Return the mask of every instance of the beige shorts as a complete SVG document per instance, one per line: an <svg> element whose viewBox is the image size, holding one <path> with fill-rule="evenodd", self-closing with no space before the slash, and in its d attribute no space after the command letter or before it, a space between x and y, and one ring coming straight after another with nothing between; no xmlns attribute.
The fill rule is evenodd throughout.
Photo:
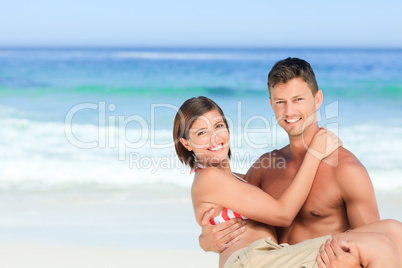
<svg viewBox="0 0 402 268"><path fill-rule="evenodd" d="M320 246L328 239L332 237L330 235L312 239L306 240L295 245L281 244L279 245L273 241L270 237L258 240L252 243L249 247L241 249L235 252L229 257L224 266L224 268L241 268L239 267L248 268L303 268L318 268L316 261Z"/></svg>

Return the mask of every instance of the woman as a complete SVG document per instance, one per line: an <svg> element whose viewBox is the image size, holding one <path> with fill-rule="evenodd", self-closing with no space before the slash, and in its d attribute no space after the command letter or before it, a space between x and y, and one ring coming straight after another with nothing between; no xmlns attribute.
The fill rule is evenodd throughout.
<svg viewBox="0 0 402 268"><path fill-rule="evenodd" d="M300 168L292 183L281 197L277 201L259 188L246 183L231 172L229 161L230 156L228 124L222 111L216 103L205 97L191 98L183 103L176 116L174 123L173 137L175 141L175 148L180 161L189 166L196 171L192 188L192 197L195 216L199 224L204 213L212 209L220 215L215 215L213 224L235 217L250 218L247 229L242 240L232 245L220 254L219 267L264 267L269 264L273 267L308 267L317 266L316 257L320 247L330 236L308 240L296 245L287 247L285 251L277 243L274 226L285 226L290 224L302 206L307 197L313 182L316 171L321 160L339 147L341 143L333 133L320 129L313 139ZM366 233L351 232L344 234L331 235L340 241L354 240L361 254L360 261L366 267L398 267L399 260L397 256L395 245L382 235L374 233ZM384 222L365 227L364 231L369 232L376 230L383 230L385 225L395 225L399 228L400 223L392 221ZM326 146L328 151L324 154L320 153ZM402 244L402 238L394 237L399 239L396 244Z"/></svg>

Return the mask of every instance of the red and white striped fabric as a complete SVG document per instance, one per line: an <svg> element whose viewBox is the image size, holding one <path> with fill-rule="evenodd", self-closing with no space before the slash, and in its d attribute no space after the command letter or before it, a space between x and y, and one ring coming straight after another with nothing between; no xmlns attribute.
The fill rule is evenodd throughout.
<svg viewBox="0 0 402 268"><path fill-rule="evenodd" d="M247 219L247 218L227 208L223 208L223 209L219 215L213 219L210 220L211 224L214 225L221 223L222 223L231 219L239 218L243 219Z"/></svg>

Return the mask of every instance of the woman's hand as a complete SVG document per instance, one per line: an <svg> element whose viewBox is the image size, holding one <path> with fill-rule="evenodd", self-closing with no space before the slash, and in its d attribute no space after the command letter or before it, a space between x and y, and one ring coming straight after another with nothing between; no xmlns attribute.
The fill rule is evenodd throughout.
<svg viewBox="0 0 402 268"><path fill-rule="evenodd" d="M321 160L333 153L338 147L342 146L342 141L332 132L322 127L319 130L315 135L312 140L308 149L308 152L320 160Z"/></svg>

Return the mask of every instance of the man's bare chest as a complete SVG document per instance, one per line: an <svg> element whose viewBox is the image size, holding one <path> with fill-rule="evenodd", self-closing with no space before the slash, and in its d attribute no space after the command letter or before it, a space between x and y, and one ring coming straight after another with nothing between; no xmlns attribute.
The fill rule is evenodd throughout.
<svg viewBox="0 0 402 268"><path fill-rule="evenodd" d="M308 219L315 220L322 219L344 212L344 205L334 176L324 170L318 172L306 201L302 207L297 217L299 219L307 220ZM277 199L281 196L291 183L296 174L296 171L278 171L276 172L270 172L267 176L262 179L260 187L266 192Z"/></svg>

